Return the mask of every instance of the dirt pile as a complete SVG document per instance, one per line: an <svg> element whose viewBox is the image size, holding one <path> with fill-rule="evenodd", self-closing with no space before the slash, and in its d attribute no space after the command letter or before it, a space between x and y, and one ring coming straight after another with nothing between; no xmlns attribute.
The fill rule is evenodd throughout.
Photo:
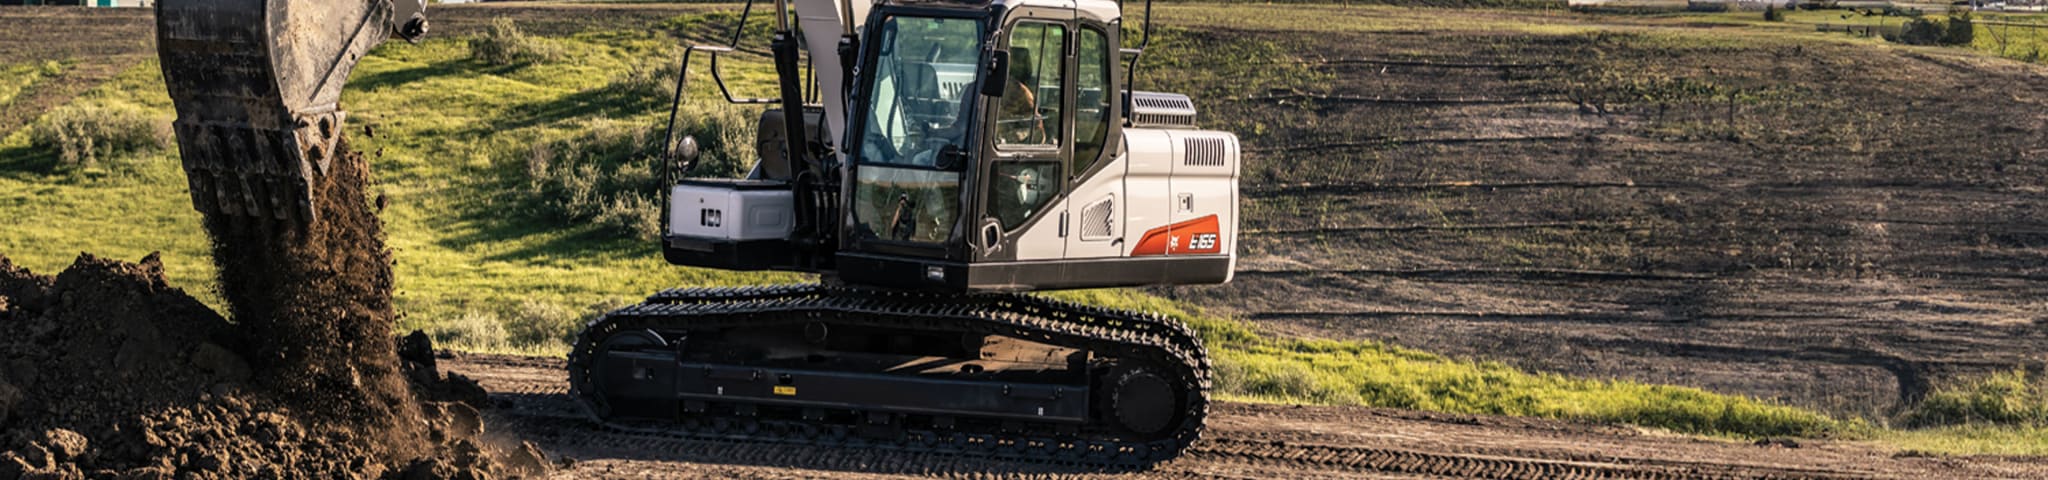
<svg viewBox="0 0 2048 480"><path fill-rule="evenodd" d="M36 275L0 259L0 429L0 480L56 478L297 478L482 479L538 474L546 463L531 445L497 446L485 442L479 406L486 404L476 383L439 373L423 335L394 342L390 260L378 222L363 193L369 179L362 157L344 153L314 185L318 220L302 229L242 218L209 217L207 223L234 323L167 283L155 254L133 264L84 255L56 278ZM400 361L399 343L407 344L407 361Z"/></svg>
<svg viewBox="0 0 2048 480"><path fill-rule="evenodd" d="M288 391L274 390L239 350L252 342L238 327L165 281L155 255L134 264L82 255L71 268L54 277L36 275L0 259L0 380L0 480L31 478L490 478L538 473L545 463L529 446L500 447L486 443L479 413L471 403L438 401L461 398L481 404L476 385L457 376L443 377L431 363L408 362L403 367L431 399L403 399L414 412L417 437L401 452L387 431L342 420Z"/></svg>

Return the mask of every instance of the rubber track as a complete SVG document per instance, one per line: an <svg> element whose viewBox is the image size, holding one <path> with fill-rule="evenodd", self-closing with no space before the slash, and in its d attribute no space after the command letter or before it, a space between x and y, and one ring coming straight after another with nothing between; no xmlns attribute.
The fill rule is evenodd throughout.
<svg viewBox="0 0 2048 480"><path fill-rule="evenodd" d="M683 435L695 438L747 442L759 441L866 448L1079 465L1118 467L1144 466L1176 457L1200 437L1209 402L1210 363L1198 337L1183 324L1159 316L1094 307L1021 294L977 294L951 295L812 285L677 289L657 293L641 304L617 310L593 321L581 332L568 360L571 394L598 422L626 431ZM1193 385L1180 426L1172 434L1152 441L1128 441L1094 425L1084 426L1079 437L1058 434L1048 425L1026 425L1027 431L949 431L905 430L900 437L879 439L849 435L846 427L734 416L707 416L656 425L630 424L603 420L587 382L596 346L612 333L644 330L667 331L764 325L778 320L794 324L828 316L834 323L934 331L961 331L1015 338L1141 359L1150 365L1171 368L1184 385Z"/></svg>

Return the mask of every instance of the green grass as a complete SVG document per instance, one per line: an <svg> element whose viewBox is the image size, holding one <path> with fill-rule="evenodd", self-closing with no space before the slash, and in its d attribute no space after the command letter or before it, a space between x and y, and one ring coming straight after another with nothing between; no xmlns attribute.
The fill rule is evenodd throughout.
<svg viewBox="0 0 2048 480"><path fill-rule="evenodd" d="M133 261L153 251L163 251L166 274L173 284L190 290L203 300L217 304L217 296L208 288L214 275L198 216L189 203L184 180L173 151L159 150L136 152L115 160L130 168L68 168L60 164L57 152L31 145L33 125L0 139L0 218L19 219L8 223L0 237L0 254L8 255L18 264L43 273L55 273L83 252ZM73 100L69 107L103 107L127 109L169 116L172 110L154 62L132 68Z"/></svg>
<svg viewBox="0 0 2048 480"><path fill-rule="evenodd" d="M1874 432L1870 437L1881 443L1905 451L1957 455L2005 455L2048 456L2048 427L2036 426L2004 426L1979 424L1918 429L1884 430Z"/></svg>
<svg viewBox="0 0 2048 480"><path fill-rule="evenodd" d="M443 344L473 351L556 354L582 319L663 288L690 285L732 285L806 281L800 275L740 273L668 266L650 242L587 222L569 221L533 207L523 176L534 146L576 139L607 125L654 125L666 114L664 99L619 92L649 91L645 77L678 54L669 33L730 24L730 14L685 17L645 31L596 31L546 39L548 54L495 62L476 58L468 38L446 38L382 47L359 64L345 97L355 149L372 157L378 193L390 196L383 216L395 255L401 329L428 329ZM1461 360L1374 342L1277 338L1184 304L1130 289L1054 293L1059 298L1125 309L1159 312L1195 326L1217 359L1219 396L1230 400L1376 406L1622 423L1689 433L1738 437L1778 436L1867 438L1932 452L2040 452L2048 442L2038 427L1964 426L1905 431L1882 429L1808 410L1690 388L1530 373L1498 363ZM138 167L120 171L59 168L52 152L31 146L25 133L0 139L0 218L33 219L0 229L0 252L39 272L56 273L81 251L131 260L161 249L170 280L218 307L204 239L186 193L174 152L138 152L126 161ZM1295 67L1219 69L1301 47L1278 40L1231 40L1164 28L1153 52L1181 52L1149 60L1147 76L1167 88L1202 93L1202 82L1251 81L1268 88L1295 88L1316 78ZM160 114L171 111L156 66L144 63L81 96L78 102L118 104ZM1329 22L1300 28L1487 28L1507 21L1365 6L1344 14L1388 22ZM741 55L723 64L739 96L760 96L769 90L772 73L763 59ZM1561 12L1533 12L1523 31L1571 33L1597 29ZM701 62L692 77L693 112L712 110L715 92ZM1206 17L1246 11L1214 5L1167 6L1170 17ZM1250 26L1284 20L1265 12L1230 19ZM1256 130L1265 119L1224 119L1232 129Z"/></svg>
<svg viewBox="0 0 2048 480"><path fill-rule="evenodd" d="M1903 419L1907 425L1925 425L1925 429L1910 429L1906 431L1881 431L1873 436L1902 449L1932 453L1992 453L1996 455L2048 455L2048 385L2040 374L2016 369L1979 377L1963 377L1938 388L1910 410Z"/></svg>
<svg viewBox="0 0 2048 480"><path fill-rule="evenodd" d="M2048 428L2048 382L2042 381L2039 374L2030 374L2023 369L1977 377L1960 379L1942 386L1931 393L1906 415L1905 420L1911 425L1969 425L1978 424L2023 425Z"/></svg>
<svg viewBox="0 0 2048 480"><path fill-rule="evenodd" d="M0 65L0 107L9 104L18 96L39 83L62 74L65 67L62 63L54 61L49 61L37 64Z"/></svg>
<svg viewBox="0 0 2048 480"><path fill-rule="evenodd" d="M1500 363L1460 360L1376 342L1293 339L1266 336L1242 323L1203 314L1198 308L1129 289L1053 293L1056 298L1127 309L1157 312L1190 324L1201 334L1216 363L1217 389L1222 399L1241 401L1373 406L1475 414L1527 416L1637 425L1686 433L1752 438L1786 436L1829 437L1861 435L1868 428L1863 422L1838 420L1814 411L1698 389L1615 380L1581 379L1522 371Z"/></svg>

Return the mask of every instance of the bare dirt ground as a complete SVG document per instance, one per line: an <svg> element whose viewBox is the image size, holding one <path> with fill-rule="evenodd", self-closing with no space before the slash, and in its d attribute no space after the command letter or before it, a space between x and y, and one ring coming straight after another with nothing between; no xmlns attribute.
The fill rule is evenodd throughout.
<svg viewBox="0 0 2048 480"><path fill-rule="evenodd" d="M1471 30L1344 32L1209 30L1194 35L1207 39L1264 39L1295 47L1307 70L1330 80L1294 91L1240 91L1198 98L1207 118L1251 118L1266 131L1231 124L1247 141L1243 257L1236 282L1220 287L1172 288L1161 291L1295 335L1375 339L1458 356L1506 362L1532 370L1703 387L1881 420L1946 379L1990 370L2042 369L2048 324L2048 68L1940 50L1796 40L1666 39L1665 34L1702 35L1689 27L1624 28L1612 33L1540 34ZM1568 26L1612 19L1586 17L1543 20ZM1344 12L1307 12L1342 23Z"/></svg>
<svg viewBox="0 0 2048 480"><path fill-rule="evenodd" d="M1898 455L1861 445L1819 441L1765 445L1688 438L1620 427L1518 418L1455 415L1385 409L1236 404L1221 404L1213 411L1206 436L1181 458L1144 472L1094 472L1057 466L809 446L709 443L653 434L616 431L590 424L567 394L566 374L560 359L481 355L457 355L439 360L442 368L474 378L490 392L493 407L485 413L493 432L534 442L564 466L553 474L558 478L897 478L924 477L1329 479L1334 478L2048 478L2048 460L2019 458L1953 458Z"/></svg>

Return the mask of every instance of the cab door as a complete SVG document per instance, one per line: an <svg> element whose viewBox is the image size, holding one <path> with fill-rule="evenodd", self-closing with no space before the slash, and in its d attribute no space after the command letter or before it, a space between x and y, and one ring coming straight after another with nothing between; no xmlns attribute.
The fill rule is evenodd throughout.
<svg viewBox="0 0 2048 480"><path fill-rule="evenodd" d="M1065 258L1074 259L1120 257L1125 239L1124 211L1128 200L1125 196L1126 163L1121 157L1118 91L1114 86L1113 52L1117 51L1113 28L1083 20L1076 28L1073 83L1074 153L1068 169L1070 186L1066 213L1068 226Z"/></svg>
<svg viewBox="0 0 2048 480"><path fill-rule="evenodd" d="M1029 9L1020 9L1003 42L1009 53L1008 78L983 80L1005 82L1004 95L989 100L989 119L983 158L989 159L981 180L985 187L975 231L979 243L986 246L980 257L990 261L1063 259L1066 252L1063 198L1067 184L1066 166L1073 153L1068 76L1071 14L1060 16L1057 10L1047 9L1042 16Z"/></svg>

